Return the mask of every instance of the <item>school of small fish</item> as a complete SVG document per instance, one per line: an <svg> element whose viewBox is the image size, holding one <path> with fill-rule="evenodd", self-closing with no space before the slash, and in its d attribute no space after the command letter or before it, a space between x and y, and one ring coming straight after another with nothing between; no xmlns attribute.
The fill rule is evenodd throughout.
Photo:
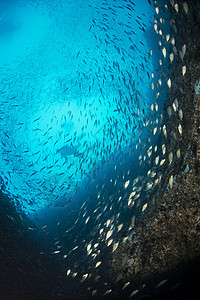
<svg viewBox="0 0 200 300"><path fill-rule="evenodd" d="M176 41L175 21L172 20L174 31L167 31L165 26L169 15L169 6L177 14L183 11L187 16L189 8L185 0L180 7L174 0L164 5L165 11L159 5L159 1L146 1L153 12L145 11L133 0L95 0L83 5L80 1L80 11L76 10L76 18L82 17L82 26L74 21L65 21L68 9L74 11L74 4L53 10L49 3L52 19L49 35L34 51L40 58L37 64L33 56L16 61L17 70L10 65L0 69L0 96L1 159L2 165L0 173L5 185L5 192L12 195L28 214L39 214L39 210L46 207L62 207L66 216L56 224L59 238L54 236L55 242L51 254L61 256L66 267L66 278L71 277L83 284L94 285L88 288L92 297L100 293L93 282L100 284L102 270L107 268L107 253L115 259L120 252L120 244L132 240L136 219L135 214L138 210L142 216L150 209L153 192L161 183L167 168L171 167L172 173L168 174L168 189L172 189L176 180L173 167L183 154L180 148L168 149L167 142L170 134L166 120L176 118L178 124L173 128L175 140L182 139L184 132L184 113L178 98L174 98L170 106L163 112L163 105L166 99L165 93L173 91L174 83L169 71L164 71L167 66L173 64L178 56L181 61L180 74L185 78L189 72L184 60L187 50L185 43L179 50ZM153 50L148 48L145 36L150 27L158 40L159 58L155 67ZM123 282L122 290L130 289L130 298L140 292L131 281ZM113 287L109 283L109 272L102 286L103 297L113 293ZM47 56L49 40L54 43L53 54ZM73 33L68 32L65 39L65 26L76 26ZM48 224L42 224L41 229L44 233L49 234ZM58 17L61 21L61 28L52 21ZM88 9L89 17L84 14ZM157 288L166 282L162 281ZM80 198L84 190L84 198ZM54 36L60 31L60 36Z"/></svg>

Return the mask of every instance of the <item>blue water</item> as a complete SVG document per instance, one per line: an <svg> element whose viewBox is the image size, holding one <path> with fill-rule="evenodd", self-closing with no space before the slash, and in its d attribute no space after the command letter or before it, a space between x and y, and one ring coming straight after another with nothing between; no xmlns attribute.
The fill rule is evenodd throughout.
<svg viewBox="0 0 200 300"><path fill-rule="evenodd" d="M161 37L155 33L154 22L155 8L145 0L129 1L88 0L84 1L31 1L12 1L0 3L0 134L1 146L0 150L2 187L3 191L10 196L18 211L22 211L55 242L55 251L59 251L65 263L75 272L86 273L92 260L86 261L84 267L81 260L87 257L86 247L90 243L97 244L102 257L106 252L107 246L106 232L113 229L113 242L121 242L125 236L131 235L134 224L133 217L138 211L141 216L145 213L144 204L151 205L150 191L159 183L160 174L155 159L159 155L159 164L162 158L161 146L163 142L162 127L163 107L168 91L166 80L159 86L158 81L163 73L168 77L168 65L163 58L161 50L158 44ZM160 23L164 34L168 33L168 25ZM116 227L123 223L123 230L119 232ZM134 192L134 200L129 201L131 192ZM170 51L170 46L166 44L166 50ZM167 11L162 15L167 17Z"/></svg>
<svg viewBox="0 0 200 300"><path fill-rule="evenodd" d="M91 181L96 168L104 168L104 172L108 173L110 156L117 157L136 145L142 131L143 138L148 134L143 127L143 112L146 119L150 114L150 104L155 102L149 76L157 66L154 62L158 53L151 56L149 46L153 46L156 53L157 36L153 33L153 7L147 5L143 6L142 1L138 1L137 6L126 7L124 1L116 2L109 6L109 1L103 1L62 1L57 6L55 2L12 1L2 5L1 12L1 30L0 34L1 54L0 58L1 128L1 173L5 186L5 191L17 199L17 203L26 213L31 214L48 206L53 206L66 195L74 193L84 182ZM131 157L132 162L137 161L138 152ZM144 30L151 32L148 37Z"/></svg>

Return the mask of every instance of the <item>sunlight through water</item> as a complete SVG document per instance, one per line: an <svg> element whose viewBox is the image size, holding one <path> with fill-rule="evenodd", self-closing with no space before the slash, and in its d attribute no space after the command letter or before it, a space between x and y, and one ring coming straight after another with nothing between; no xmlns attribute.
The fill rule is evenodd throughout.
<svg viewBox="0 0 200 300"><path fill-rule="evenodd" d="M61 297L69 287L70 294L75 296L78 285L84 295L103 297L111 294L116 290L129 291L129 296L133 297L140 291L132 286L130 274L139 272L136 265L140 257L132 250L136 233L135 224L155 212L158 199L163 191L172 191L180 173L184 174L189 172L186 151L192 147L189 143L190 135L188 121L184 124L186 105L184 90L188 83L180 83L187 78L188 70L185 60L188 48L182 38L177 42L178 31L176 25L175 17L180 11L186 19L188 15L188 4L184 1L180 6L175 1L125 0L67 0L15 1L0 1L0 155L1 163L0 174L2 191L10 198L22 220L24 215L34 226L27 229L34 232L34 227L50 241L49 251L53 256L57 255L62 267L62 275L58 278ZM168 220L163 219L166 228L170 227ZM145 230L149 228L152 222L147 222ZM145 260L140 264L148 265Z"/></svg>

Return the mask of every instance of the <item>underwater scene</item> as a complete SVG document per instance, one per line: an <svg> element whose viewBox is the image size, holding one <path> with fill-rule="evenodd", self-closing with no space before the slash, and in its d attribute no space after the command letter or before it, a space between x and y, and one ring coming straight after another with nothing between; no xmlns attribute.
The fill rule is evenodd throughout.
<svg viewBox="0 0 200 300"><path fill-rule="evenodd" d="M200 0L157 0L0 0L0 188L0 300L56 299L200 299L199 283L200 249L200 136Z"/></svg>

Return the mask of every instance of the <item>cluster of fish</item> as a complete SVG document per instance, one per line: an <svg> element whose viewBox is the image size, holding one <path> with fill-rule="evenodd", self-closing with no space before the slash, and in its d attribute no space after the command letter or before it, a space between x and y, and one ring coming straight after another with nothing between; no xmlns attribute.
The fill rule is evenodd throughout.
<svg viewBox="0 0 200 300"><path fill-rule="evenodd" d="M141 125L142 130L147 129L143 144L140 137L135 144L133 152L139 150L138 165L144 168L142 174L146 171L146 175L140 175L131 180L132 176L131 167L127 172L124 165L124 175L116 171L119 166L115 165L114 169L116 172L110 177L109 181L113 188L108 190L113 191L110 196L105 188L107 180L102 185L97 185L98 190L96 207L91 211L86 202L82 205L76 222L79 233L73 242L73 246L69 252L62 256L70 267L66 271L66 275L76 278L82 282L88 281L89 288L87 289L93 296L104 291L102 297L112 293L112 285L105 281L100 289L91 289L90 284L101 281L105 279L105 270L108 265L107 253L116 259L120 252L120 243L124 244L127 240L131 241L132 236L134 235L135 215L138 208L143 213L152 199L150 192L156 188L161 182L167 168L175 163L181 156L181 152L180 148L168 152L167 139L169 135L166 124L164 122L166 116L159 112L158 104L159 98L163 95L161 86L165 85L164 90L169 91L173 84L172 79L168 77L166 69L169 63L172 63L174 59L178 54L178 50L175 45L175 37L165 32L164 26L165 22L164 18L159 16L160 11L158 5L154 1L155 11L158 16L154 20L154 27L155 31L160 37L159 44L163 59L159 59L159 62L161 75L155 83L151 83L152 90L156 90L155 96L156 102L151 104L150 107L152 113L151 117L145 119L144 113ZM168 118L174 117L178 122L178 126L174 128L177 141L182 138L183 132L183 108L179 107L179 102L176 97L171 105L167 109ZM187 68L184 62L184 58L186 51L186 45L183 45L179 52L179 56L183 62L182 71L182 76L185 76ZM85 268L80 273L81 257L80 253L85 253L89 257L86 264L84 259ZM174 176L171 173L168 178L168 187L172 189ZM131 286L131 282L129 281L122 284L121 289L123 290ZM188 7L186 2L182 3L185 14L188 14ZM132 297L138 293L139 289L134 289L128 297ZM131 215L127 221L122 214L127 214L131 210ZM178 4L172 3L173 8L178 12ZM156 286L161 286L167 281L165 279ZM67 235L75 227L66 230ZM84 240L78 240L78 236L84 236ZM156 75L152 71L151 76L153 80ZM76 260L72 268L70 262ZM167 49L173 49L169 55ZM167 3L164 8L168 11ZM58 250L61 255L63 250ZM124 224L121 220L125 220Z"/></svg>
<svg viewBox="0 0 200 300"><path fill-rule="evenodd" d="M168 4L162 4L162 10L154 0L155 13L154 20L152 12L138 14L138 5L134 1L100 0L90 2L88 8L92 16L88 30L90 46L76 50L71 54L72 66L68 72L69 62L63 63L59 76L45 74L48 80L43 83L36 77L33 82L30 74L26 76L27 87L21 74L4 77L0 80L1 108L0 128L4 128L1 135L2 150L1 152L2 166L1 174L8 192L14 195L22 206L25 198L28 204L25 209L36 211L36 207L52 204L62 196L70 192L76 194L81 183L87 187L84 191L87 200L81 199L68 208L66 197L64 203L65 213L63 218L56 224L54 249L51 254L60 255L64 260L67 275L89 286L87 290L93 297L100 292L94 285L100 286L104 296L112 293L112 284L109 283L110 273L104 274L110 259L117 258L121 243L130 242L134 234L136 215L145 213L151 203L168 166L172 166L181 156L181 149L169 150L167 143L169 135L166 121L166 112L169 118L176 117L178 123L173 133L180 139L183 134L183 110L176 97L165 113L161 108L168 93L173 87L173 80L169 76L168 66L180 55L182 62L182 76L186 75L187 70L184 60L187 45L182 45L180 52L176 47L175 33L166 31L169 14ZM154 28L155 34L159 37L158 44L161 56L158 60L158 65L154 65L152 61L154 54L152 50L148 48L143 36L149 24ZM173 188L174 173L168 175L168 187ZM123 282L121 289L131 288L131 281ZM47 223L40 228L47 234L51 235ZM4 115L11 112L5 129ZM183 11L188 14L188 4L183 1ZM130 298L138 293L139 289L133 289L130 293ZM179 5L171 1L174 10L178 13ZM66 48L66 40L63 57L70 53ZM77 211L71 217L71 207ZM175 29L175 21L171 20L171 26ZM20 71L25 72L22 63ZM30 87L30 82L37 84L33 86ZM8 70L7 74L12 74L12 70ZM33 67L33 72L38 69Z"/></svg>
<svg viewBox="0 0 200 300"><path fill-rule="evenodd" d="M151 57L147 58L147 51L144 43L140 40L141 52L136 42L139 35L133 32L131 24L135 19L133 4L123 8L118 5L109 6L106 0L102 5L92 5L97 17L92 19L88 34L93 37L93 42L90 47L78 51L75 55L77 67L69 69L69 62L63 63L59 76L48 74L45 70L45 62L41 67L41 72L37 73L37 65L26 65L33 63L31 59L26 62L17 62L19 72L14 76L12 67L7 67L7 76L2 75L1 86L2 94L1 109L7 119L7 126L2 122L3 129L1 138L2 148L2 175L8 192L19 199L21 205L27 206L27 211L36 211L38 207L44 207L52 204L64 194L78 188L78 184L85 176L89 178L99 172L100 167L110 161L111 156L121 155L121 150L129 147L137 138L138 132L142 133L144 112L149 110L147 102L149 87L145 84L152 69ZM115 18L105 14L108 8L108 13L124 14L125 21L116 23ZM142 35L146 25L142 22L141 17L137 16L136 23ZM101 10L101 21L97 20ZM44 83L39 79L45 76ZM122 32L119 38L118 29ZM64 50L62 55L68 54ZM89 54L91 60L87 59Z"/></svg>

